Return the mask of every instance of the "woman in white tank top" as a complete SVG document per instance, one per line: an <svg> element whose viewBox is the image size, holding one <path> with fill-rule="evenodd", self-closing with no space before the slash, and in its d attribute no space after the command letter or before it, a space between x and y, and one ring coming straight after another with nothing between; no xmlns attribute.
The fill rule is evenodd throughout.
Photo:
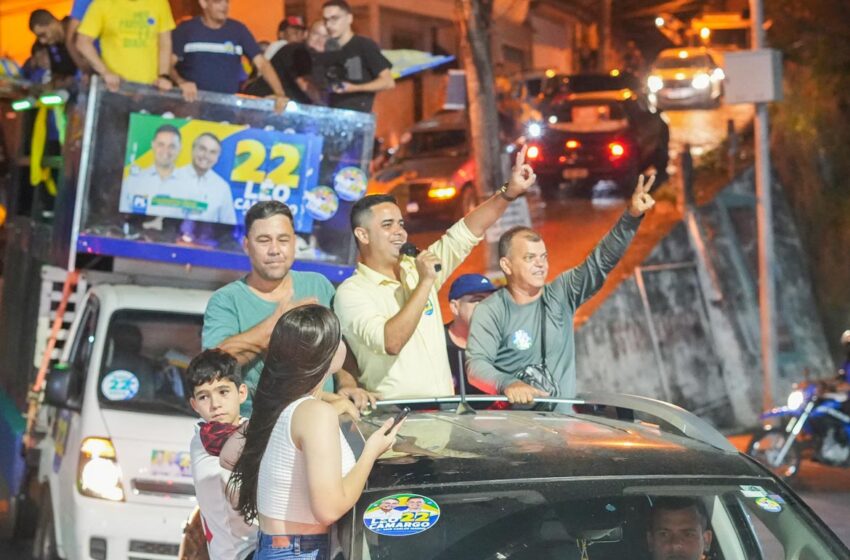
<svg viewBox="0 0 850 560"><path fill-rule="evenodd" d="M273 330L265 363L256 389L252 416L246 432L244 448L234 467L229 486L238 489L238 509L249 523L258 518L260 530L255 560L302 559L324 559L329 557L328 531L330 526L347 512L359 498L375 460L393 444L401 423L385 434L392 424L391 418L366 441L363 453L356 461L340 430L337 413L331 405L313 397L321 388L326 377L342 367L346 351L342 341L339 322L331 310L320 305L305 305L291 310L282 315Z"/></svg>

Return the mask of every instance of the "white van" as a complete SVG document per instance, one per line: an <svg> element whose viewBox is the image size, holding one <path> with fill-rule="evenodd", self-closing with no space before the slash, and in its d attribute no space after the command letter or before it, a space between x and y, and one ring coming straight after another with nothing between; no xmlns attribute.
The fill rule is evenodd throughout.
<svg viewBox="0 0 850 560"><path fill-rule="evenodd" d="M33 551L36 559L100 560L109 559L157 560L176 558L184 524L195 503L188 447L198 420L184 397L181 375L189 360L200 351L203 313L211 292L201 290L104 284L91 287L77 313L59 366L48 373L44 402L38 419L45 436L40 443L38 474L39 515Z"/></svg>

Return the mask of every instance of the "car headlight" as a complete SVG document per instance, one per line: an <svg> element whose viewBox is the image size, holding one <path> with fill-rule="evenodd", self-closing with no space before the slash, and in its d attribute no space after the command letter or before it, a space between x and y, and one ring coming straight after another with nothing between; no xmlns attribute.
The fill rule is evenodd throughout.
<svg viewBox="0 0 850 560"><path fill-rule="evenodd" d="M788 408L792 410L796 410L800 408L803 404L805 399L804 393L801 391L792 391L789 395L786 403Z"/></svg>
<svg viewBox="0 0 850 560"><path fill-rule="evenodd" d="M711 75L711 78L715 81L721 81L725 79L725 75L724 71L720 68L719 67L714 69Z"/></svg>
<svg viewBox="0 0 850 560"><path fill-rule="evenodd" d="M121 470L116 460L116 455L114 447L110 439L93 437L84 439L81 445L78 472L78 487L80 492L86 496L114 501L124 501L124 495Z"/></svg>
<svg viewBox="0 0 850 560"><path fill-rule="evenodd" d="M651 75L647 80L647 86L649 90L653 93L657 92L663 88L663 81L661 77L656 75Z"/></svg>
<svg viewBox="0 0 850 560"><path fill-rule="evenodd" d="M543 131L543 127L541 123L536 122L532 122L527 125L527 135L531 138L541 138Z"/></svg>
<svg viewBox="0 0 850 560"><path fill-rule="evenodd" d="M711 82L710 75L701 72L696 74L692 80L692 86L696 89L705 89L709 87Z"/></svg>

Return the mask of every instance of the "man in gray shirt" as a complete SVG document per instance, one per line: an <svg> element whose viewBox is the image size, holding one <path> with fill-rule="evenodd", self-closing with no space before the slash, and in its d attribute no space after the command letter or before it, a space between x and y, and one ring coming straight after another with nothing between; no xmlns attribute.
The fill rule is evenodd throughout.
<svg viewBox="0 0 850 560"><path fill-rule="evenodd" d="M519 227L510 229L501 236L499 243L499 262L508 284L477 305L473 314L467 346L467 372L469 380L473 385L490 394L504 394L513 403L526 404L549 393L517 379L516 374L525 368L543 362L541 338L543 314L545 310L545 363L557 386L559 398L571 398L576 394L575 345L573 331L573 319L576 309L602 287L607 275L618 263L635 234L644 213L655 204L649 193L655 176L646 181L641 177L626 212L581 265L563 272L547 285L548 265L546 248L541 236L529 228Z"/></svg>

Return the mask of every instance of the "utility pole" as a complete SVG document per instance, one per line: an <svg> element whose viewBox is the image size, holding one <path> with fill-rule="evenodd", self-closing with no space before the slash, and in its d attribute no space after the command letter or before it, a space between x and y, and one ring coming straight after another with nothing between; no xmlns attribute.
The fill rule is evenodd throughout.
<svg viewBox="0 0 850 560"><path fill-rule="evenodd" d="M755 160L757 232L758 236L759 304L763 385L763 409L768 410L775 405L774 392L777 377L777 344L776 339L774 269L774 244L772 210L771 169L769 146L769 124L767 102L755 103ZM751 36L752 50L764 49L763 10L762 0L750 0Z"/></svg>
<svg viewBox="0 0 850 560"><path fill-rule="evenodd" d="M490 30L492 19L492 1L482 0L456 0L456 8L460 31L462 56L465 71L472 145L476 170L476 179L481 193L492 193L503 181L501 165L498 118L490 44Z"/></svg>

